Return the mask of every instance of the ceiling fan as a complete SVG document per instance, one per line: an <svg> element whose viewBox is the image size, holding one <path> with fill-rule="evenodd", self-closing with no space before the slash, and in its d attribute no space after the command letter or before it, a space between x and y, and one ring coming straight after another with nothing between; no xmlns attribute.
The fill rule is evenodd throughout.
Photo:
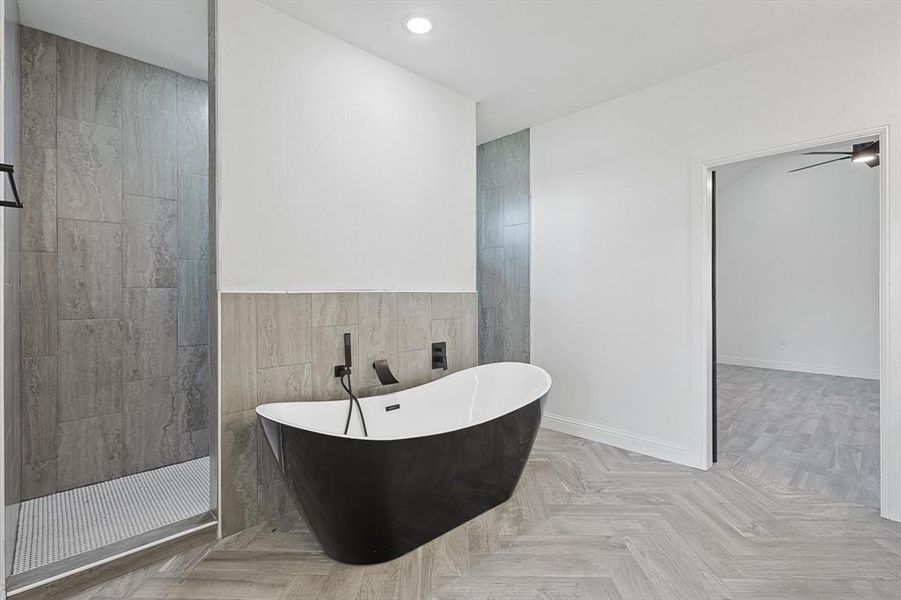
<svg viewBox="0 0 901 600"><path fill-rule="evenodd" d="M803 153L806 155L842 155L841 157L792 170L788 173L792 173L835 162L849 159L854 163L861 163L866 165L871 168L878 166L880 162L879 145L878 139L877 141L854 144L851 152L817 151Z"/></svg>

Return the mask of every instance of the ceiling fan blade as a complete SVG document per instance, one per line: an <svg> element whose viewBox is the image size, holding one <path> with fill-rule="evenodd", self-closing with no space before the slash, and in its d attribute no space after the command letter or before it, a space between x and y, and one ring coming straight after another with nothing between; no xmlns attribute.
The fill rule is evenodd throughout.
<svg viewBox="0 0 901 600"><path fill-rule="evenodd" d="M821 151L813 151L809 152L802 153L805 155L852 155L852 152L843 152Z"/></svg>
<svg viewBox="0 0 901 600"><path fill-rule="evenodd" d="M789 171L789 173L792 173L812 168L831 163L843 160L847 160L851 158L850 156L845 156L839 158L810 165Z"/></svg>

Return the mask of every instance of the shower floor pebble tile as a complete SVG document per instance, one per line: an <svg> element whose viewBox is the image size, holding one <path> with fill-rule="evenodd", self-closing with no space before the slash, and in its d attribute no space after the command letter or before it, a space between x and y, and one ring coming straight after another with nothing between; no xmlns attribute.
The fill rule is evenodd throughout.
<svg viewBox="0 0 901 600"><path fill-rule="evenodd" d="M205 512L209 509L209 458L206 457L26 501L21 504L12 574L18 574L93 550Z"/></svg>

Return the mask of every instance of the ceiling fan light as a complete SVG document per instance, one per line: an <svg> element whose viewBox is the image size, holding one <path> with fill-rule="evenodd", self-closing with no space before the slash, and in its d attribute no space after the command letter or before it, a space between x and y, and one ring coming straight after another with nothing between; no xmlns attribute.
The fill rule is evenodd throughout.
<svg viewBox="0 0 901 600"><path fill-rule="evenodd" d="M868 143L854 144L851 159L853 163L864 164L868 164L873 163L879 159L879 145L877 141Z"/></svg>

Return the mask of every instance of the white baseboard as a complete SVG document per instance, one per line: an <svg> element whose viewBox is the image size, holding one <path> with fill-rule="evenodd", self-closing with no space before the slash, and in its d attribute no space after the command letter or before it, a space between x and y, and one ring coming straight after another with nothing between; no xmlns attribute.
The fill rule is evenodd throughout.
<svg viewBox="0 0 901 600"><path fill-rule="evenodd" d="M731 365L790 371L848 377L879 380L879 370L874 370L827 366L793 362L717 355L717 363Z"/></svg>
<svg viewBox="0 0 901 600"><path fill-rule="evenodd" d="M672 443L650 437L549 413L544 413L542 423L545 428L598 442L619 448L687 466L695 466L690 459L689 449Z"/></svg>

